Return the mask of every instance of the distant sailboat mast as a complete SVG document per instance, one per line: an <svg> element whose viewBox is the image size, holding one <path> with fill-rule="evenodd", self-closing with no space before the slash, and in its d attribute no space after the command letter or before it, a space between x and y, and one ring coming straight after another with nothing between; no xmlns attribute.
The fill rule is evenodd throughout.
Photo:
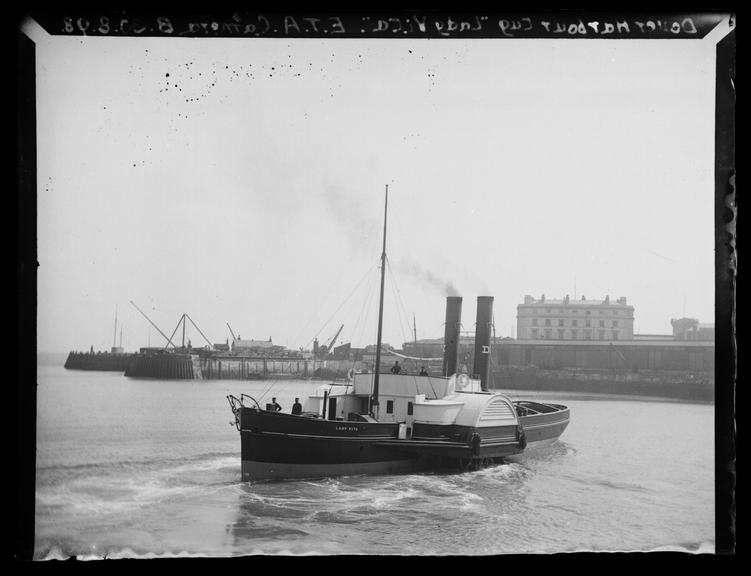
<svg viewBox="0 0 751 576"><path fill-rule="evenodd" d="M381 272L380 289L379 312L376 351L374 379L373 393L371 399L371 407L370 412L376 419L378 418L379 398L379 383L382 336L383 308L385 276L386 252L386 241L388 194L388 185L386 185L385 198L384 220L383 243L383 248L381 258Z"/></svg>
<svg viewBox="0 0 751 576"><path fill-rule="evenodd" d="M112 344L113 349L116 348L117 344L117 303L116 305L115 318L114 322L113 339L113 346Z"/></svg>

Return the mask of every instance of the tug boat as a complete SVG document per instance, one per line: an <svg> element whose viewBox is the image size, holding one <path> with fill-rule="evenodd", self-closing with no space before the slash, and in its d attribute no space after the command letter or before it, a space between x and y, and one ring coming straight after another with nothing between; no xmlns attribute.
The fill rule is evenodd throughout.
<svg viewBox="0 0 751 576"><path fill-rule="evenodd" d="M385 402L385 411L372 412L374 375L356 374L351 383L320 386L305 402L302 415L293 415L263 409L250 395L228 396L241 436L242 480L258 480L321 477L361 474L387 474L421 471L432 469L475 468L522 452L526 444L525 434L512 402L505 395L481 390L481 382L462 373L449 378L387 374L381 376L379 397Z"/></svg>
<svg viewBox="0 0 751 576"><path fill-rule="evenodd" d="M462 297L450 296L447 300L442 376L395 374L381 374L380 365L386 244L387 186L381 266L381 286L375 367L372 374L353 374L350 381L319 386L305 402L301 414L278 413L270 403L264 409L251 395L227 396L241 439L241 474L244 481L323 477L362 474L390 474L443 469L474 469L523 452L530 440L537 442L555 440L568 425L568 410L565 406L513 401L503 394L488 390L490 345L493 297L478 296L474 374L457 373L457 364Z"/></svg>

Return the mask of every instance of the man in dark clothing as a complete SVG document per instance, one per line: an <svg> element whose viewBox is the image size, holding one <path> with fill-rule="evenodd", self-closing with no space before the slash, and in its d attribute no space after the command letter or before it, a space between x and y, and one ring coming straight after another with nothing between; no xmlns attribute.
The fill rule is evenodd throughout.
<svg viewBox="0 0 751 576"><path fill-rule="evenodd" d="M425 366L422 366L421 370L419 374L421 376L427 376L429 375L427 370Z"/></svg>
<svg viewBox="0 0 751 576"><path fill-rule="evenodd" d="M300 415L302 412L302 406L299 402L299 398L295 398L295 402L293 405L291 413L293 415Z"/></svg>
<svg viewBox="0 0 751 576"><path fill-rule="evenodd" d="M276 398L277 397L273 397L271 402L274 407L275 411L281 411L282 409L281 405L278 404Z"/></svg>
<svg viewBox="0 0 751 576"><path fill-rule="evenodd" d="M395 361L395 363L393 367L391 369L391 373L394 374L398 374L401 372L401 368L398 361Z"/></svg>

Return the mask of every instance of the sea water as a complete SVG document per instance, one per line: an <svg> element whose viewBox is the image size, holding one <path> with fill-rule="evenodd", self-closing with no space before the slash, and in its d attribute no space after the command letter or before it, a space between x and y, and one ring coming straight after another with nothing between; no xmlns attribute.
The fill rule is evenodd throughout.
<svg viewBox="0 0 751 576"><path fill-rule="evenodd" d="M176 556L236 556L252 554L306 554L471 555L584 551L640 551L653 550L714 552L714 405L641 398L555 393L508 391L510 397L554 401L571 407L571 423L557 443L525 452L500 465L466 473L362 476L249 484L240 480L240 436L225 395L251 394L263 405L274 395L287 412L297 396L303 400L321 381L167 381L127 378L118 373L70 371L58 364L38 366L35 559Z"/></svg>

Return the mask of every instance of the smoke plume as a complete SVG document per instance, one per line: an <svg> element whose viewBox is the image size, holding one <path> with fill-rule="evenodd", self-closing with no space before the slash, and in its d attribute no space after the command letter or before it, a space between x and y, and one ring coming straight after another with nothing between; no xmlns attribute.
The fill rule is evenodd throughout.
<svg viewBox="0 0 751 576"><path fill-rule="evenodd" d="M443 296L460 296L460 293L450 280L445 279L438 276L431 271L424 268L416 262L400 260L396 266L400 272L408 275L426 287L439 291Z"/></svg>

